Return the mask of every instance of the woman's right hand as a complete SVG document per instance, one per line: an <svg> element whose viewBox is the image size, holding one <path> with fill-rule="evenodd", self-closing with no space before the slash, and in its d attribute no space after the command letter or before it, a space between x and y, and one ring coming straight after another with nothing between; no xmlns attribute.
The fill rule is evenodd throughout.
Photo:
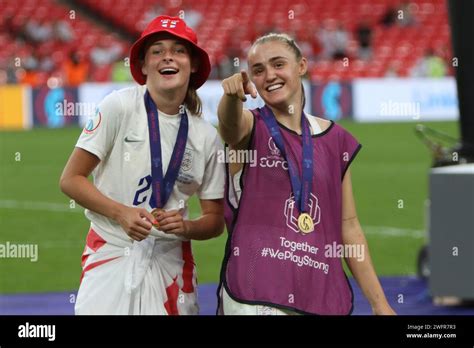
<svg viewBox="0 0 474 348"><path fill-rule="evenodd" d="M151 231L152 225L156 220L154 216L149 212L145 209L125 206L121 208L116 220L120 224L123 229L129 236L132 240L140 241L148 237Z"/></svg>
<svg viewBox="0 0 474 348"><path fill-rule="evenodd" d="M244 96L249 93L253 98L257 98L257 92L255 87L250 80L246 71L242 70L241 73L237 73L226 79L222 80L222 86L226 95L229 96L238 98L244 102L248 99Z"/></svg>

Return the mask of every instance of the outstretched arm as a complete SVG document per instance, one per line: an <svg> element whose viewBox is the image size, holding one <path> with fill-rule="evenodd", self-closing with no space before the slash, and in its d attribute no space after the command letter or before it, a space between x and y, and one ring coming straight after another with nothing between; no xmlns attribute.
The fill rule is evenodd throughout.
<svg viewBox="0 0 474 348"><path fill-rule="evenodd" d="M245 94L249 94L255 99L257 95L255 88L250 81L246 72L242 71L241 73L235 74L228 78L223 80L222 85L224 90L224 94L221 99L218 108L219 132L223 140L232 147L234 147L242 142L243 139L249 136L253 125L253 118L251 112L243 108L243 104L246 100Z"/></svg>
<svg viewBox="0 0 474 348"><path fill-rule="evenodd" d="M353 196L350 171L349 168L344 176L342 192L343 197L342 208L342 237L344 245L355 245L360 246L362 253L361 257L346 257L346 262L350 269L353 275L371 306L374 314L379 315L392 315L396 314L388 303L373 266L370 255L367 242L359 222L357 215Z"/></svg>

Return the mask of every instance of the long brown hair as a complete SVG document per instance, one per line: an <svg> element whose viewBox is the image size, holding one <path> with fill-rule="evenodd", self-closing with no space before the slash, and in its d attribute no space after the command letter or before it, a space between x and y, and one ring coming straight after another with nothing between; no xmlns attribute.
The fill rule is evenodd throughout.
<svg viewBox="0 0 474 348"><path fill-rule="evenodd" d="M200 117L202 114L202 103L200 98L197 93L197 91L193 85L192 84L192 76L191 74L191 78L184 101L184 103L185 107L194 115Z"/></svg>
<svg viewBox="0 0 474 348"><path fill-rule="evenodd" d="M194 115L200 117L202 114L202 102L200 98L197 93L197 90L194 85L193 76L193 72L191 74L187 91L184 101L184 104L189 111ZM187 46L190 54L191 60L191 66L196 63L196 65L200 64L198 56L195 53L192 48L189 44L185 43Z"/></svg>

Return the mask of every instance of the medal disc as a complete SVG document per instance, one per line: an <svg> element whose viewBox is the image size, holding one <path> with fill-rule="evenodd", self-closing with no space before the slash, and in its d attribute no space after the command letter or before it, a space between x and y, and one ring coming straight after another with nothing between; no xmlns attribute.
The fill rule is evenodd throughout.
<svg viewBox="0 0 474 348"><path fill-rule="evenodd" d="M310 215L306 213L303 213L299 215L298 220L298 226L300 230L303 234L307 234L313 231L314 231L314 224L312 219Z"/></svg>
<svg viewBox="0 0 474 348"><path fill-rule="evenodd" d="M155 218L156 219L158 219L158 217L160 214L160 213L164 212L164 210L159 208L156 208L152 210L151 213ZM160 226L158 222L157 224L153 224L154 227L158 229L159 229Z"/></svg>

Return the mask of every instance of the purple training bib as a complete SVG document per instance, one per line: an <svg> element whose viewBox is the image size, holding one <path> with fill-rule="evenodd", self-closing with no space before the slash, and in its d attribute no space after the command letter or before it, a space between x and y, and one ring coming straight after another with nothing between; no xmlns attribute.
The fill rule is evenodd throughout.
<svg viewBox="0 0 474 348"><path fill-rule="evenodd" d="M248 304L260 304L309 314L332 315L346 315L352 312L353 293L343 269L341 257L332 252L336 246L342 245L342 178L361 146L351 134L335 123L322 133L312 136L313 146L313 172L312 191L309 196L309 212L314 224L314 231L306 234L298 228L299 212L292 193L287 163L276 146L258 110L252 110L254 121L249 150L256 150L256 165L245 164L240 182L241 195L239 203L234 198L236 190L227 167L225 218L229 234L221 276L221 281L229 295L236 301ZM300 136L280 124L280 130L287 153L298 166L298 173L301 178L302 164L302 141Z"/></svg>

